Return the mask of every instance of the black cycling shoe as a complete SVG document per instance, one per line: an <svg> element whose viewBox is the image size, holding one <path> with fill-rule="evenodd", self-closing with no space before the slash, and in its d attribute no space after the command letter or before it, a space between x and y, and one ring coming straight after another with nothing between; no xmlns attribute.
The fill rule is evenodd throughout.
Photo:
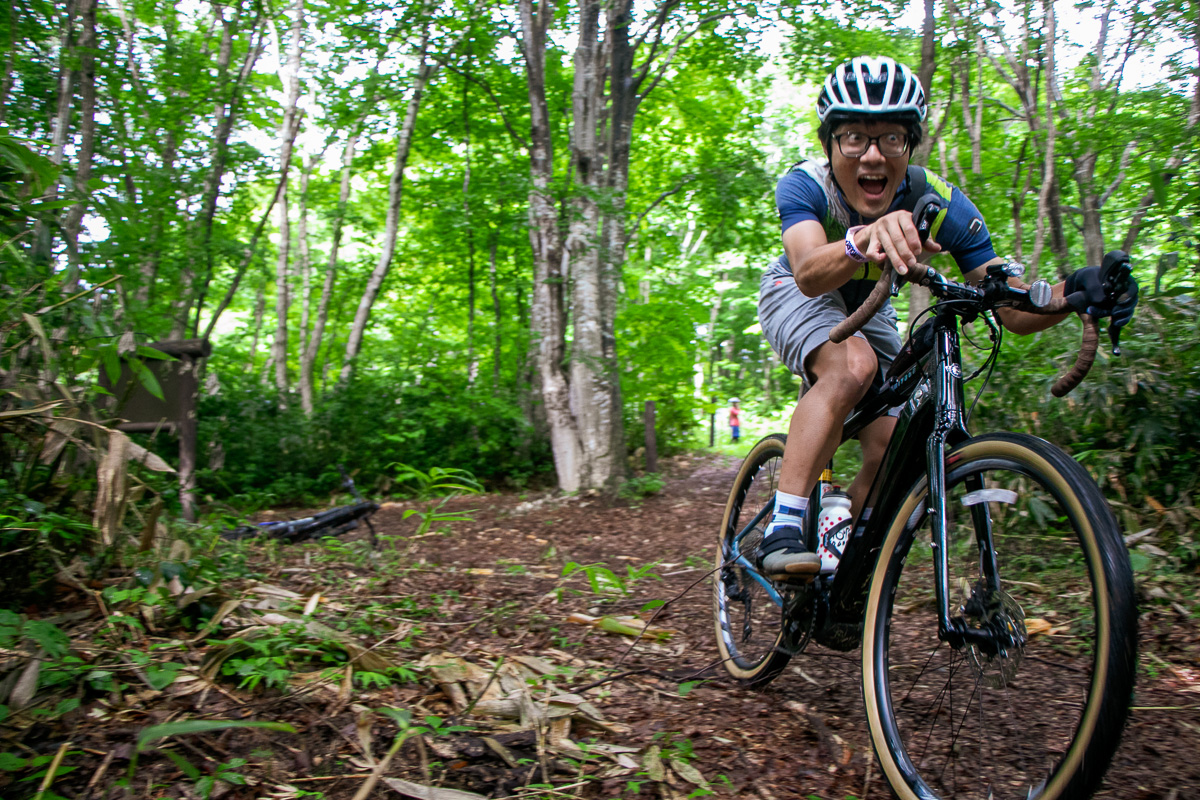
<svg viewBox="0 0 1200 800"><path fill-rule="evenodd" d="M775 533L764 539L760 565L761 571L770 578L777 580L792 578L811 579L819 573L821 565L820 557L815 553L809 552L803 542L799 528L788 526L777 529Z"/></svg>

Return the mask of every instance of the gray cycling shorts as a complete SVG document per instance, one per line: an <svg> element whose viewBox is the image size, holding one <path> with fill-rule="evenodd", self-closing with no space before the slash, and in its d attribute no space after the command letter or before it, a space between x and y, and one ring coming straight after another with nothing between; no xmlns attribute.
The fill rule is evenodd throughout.
<svg viewBox="0 0 1200 800"><path fill-rule="evenodd" d="M811 353L828 341L831 330L849 315L846 301L840 291L831 291L817 297L809 297L803 294L796 285L789 267L776 260L761 278L758 310L761 327L769 343L781 360L793 373L801 376L807 386L813 382L805 367ZM867 340L876 354L881 372L885 374L898 354L902 344L895 310L889 302L854 335Z"/></svg>

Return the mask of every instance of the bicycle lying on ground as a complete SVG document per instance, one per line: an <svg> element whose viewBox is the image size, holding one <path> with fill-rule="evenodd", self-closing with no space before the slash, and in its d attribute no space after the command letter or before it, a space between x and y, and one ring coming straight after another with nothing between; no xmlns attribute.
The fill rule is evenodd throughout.
<svg viewBox="0 0 1200 800"><path fill-rule="evenodd" d="M342 477L341 488L349 490L356 502L294 520L268 521L221 531L221 537L228 539L242 539L262 536L281 539L293 543L325 536L338 536L358 527L359 520L365 522L370 532L370 540L374 548L377 544L377 535L370 518L381 507L377 504L364 499L357 489L352 478L339 465L338 470Z"/></svg>
<svg viewBox="0 0 1200 800"><path fill-rule="evenodd" d="M868 500L871 518L857 521L835 573L804 584L774 582L758 571L758 548L772 510L786 438L776 433L757 442L741 466L726 506L713 584L717 642L726 669L738 681L758 687L772 680L812 640L837 651L861 646L862 686L871 741L887 782L900 798L1080 798L1094 792L1114 753L1129 711L1136 666L1137 615L1129 557L1114 516L1090 475L1058 447L1028 434L1000 432L971 436L966 429L959 325L981 318L993 333L992 363L1002 336L987 314L1001 305L1050 314L1069 310L1044 282L1018 288L1009 285L1009 265L996 265L978 287L956 283L922 267L909 273L940 301L904 345L880 391L867 396L845 423L843 442L895 406L903 407ZM1055 395L1069 392L1090 367L1098 338L1096 321L1085 316L1085 337L1075 369L1055 385ZM827 470L811 497L805 531L810 551L817 551L816 510L833 474ZM1104 261L1112 299L1119 295L1129 262L1112 253ZM869 303L878 305L896 287L888 267ZM845 338L872 313L869 308L830 335Z"/></svg>

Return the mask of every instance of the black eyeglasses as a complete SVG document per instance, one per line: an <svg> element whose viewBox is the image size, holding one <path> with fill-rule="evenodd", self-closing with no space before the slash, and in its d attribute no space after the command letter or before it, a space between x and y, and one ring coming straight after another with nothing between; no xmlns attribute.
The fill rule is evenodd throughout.
<svg viewBox="0 0 1200 800"><path fill-rule="evenodd" d="M903 156L908 148L908 136L903 133L888 133L875 137L868 136L862 133L853 131L840 134L833 137L837 142L842 155L849 158L858 158L864 155L873 143L878 147L880 153L886 157L893 158Z"/></svg>

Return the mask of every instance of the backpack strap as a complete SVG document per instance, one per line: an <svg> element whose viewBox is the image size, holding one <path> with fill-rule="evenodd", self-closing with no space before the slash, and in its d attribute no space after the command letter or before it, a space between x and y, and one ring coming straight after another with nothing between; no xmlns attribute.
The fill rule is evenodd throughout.
<svg viewBox="0 0 1200 800"><path fill-rule="evenodd" d="M952 187L940 177L921 166L911 165L907 168L908 191L899 208L915 214L931 205L939 209L929 228L928 236L935 238L945 218L952 198Z"/></svg>

